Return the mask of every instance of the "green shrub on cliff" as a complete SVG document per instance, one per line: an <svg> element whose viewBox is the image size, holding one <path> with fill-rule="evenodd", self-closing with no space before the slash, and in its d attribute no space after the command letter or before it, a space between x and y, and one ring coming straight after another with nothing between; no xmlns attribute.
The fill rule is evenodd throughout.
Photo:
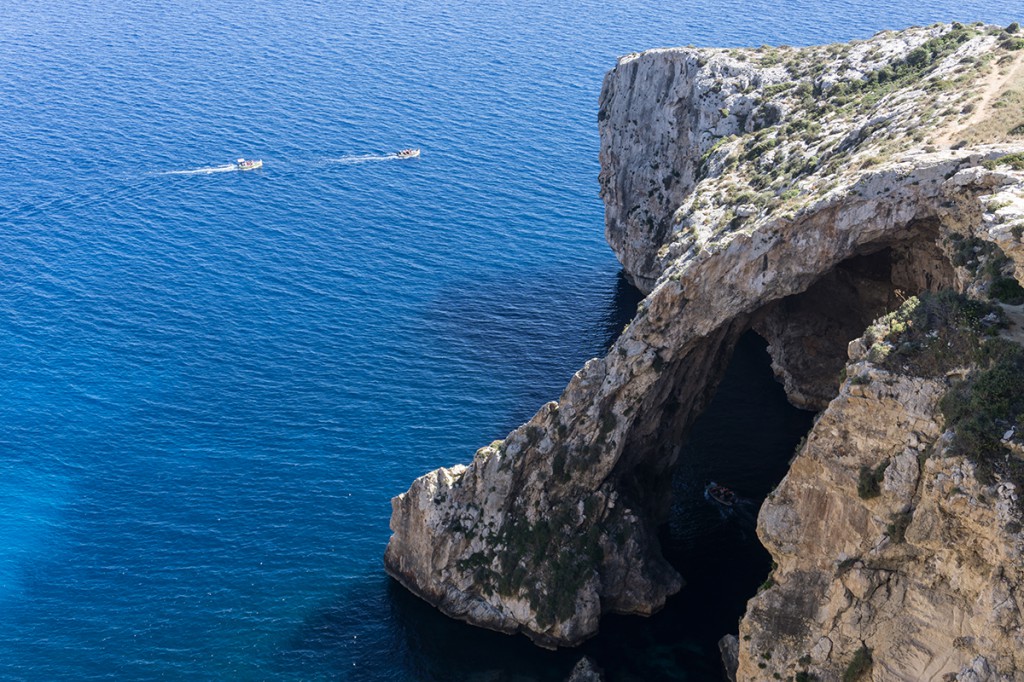
<svg viewBox="0 0 1024 682"><path fill-rule="evenodd" d="M966 237L954 234L951 239L953 244L952 261L954 265L965 268L973 274L977 273L982 264L988 256L991 249L991 244L975 237Z"/></svg>
<svg viewBox="0 0 1024 682"><path fill-rule="evenodd" d="M1000 166L1004 165L1016 170L1024 170L1024 153L1017 153L1013 154L1008 154L997 158L984 161L981 165L990 170L994 170Z"/></svg>
<svg viewBox="0 0 1024 682"><path fill-rule="evenodd" d="M879 319L864 335L871 348L870 357L879 365L926 376L941 377L958 368L969 369L966 378L952 387L941 400L940 405L946 424L953 434L947 450L952 454L965 456L975 463L978 477L984 483L994 483L997 475L1014 482L1024 490L1024 462L1012 454L1003 439L1008 434L1019 440L1024 431L1024 349L1019 344L1000 338L990 338L1003 322L1003 312L997 307L947 290L907 300L900 309ZM858 493L864 500L876 496L884 469L863 467L858 482ZM901 541L907 519L894 517L890 532L895 542Z"/></svg>
<svg viewBox="0 0 1024 682"><path fill-rule="evenodd" d="M912 519L912 513L908 511L894 514L887 525L886 531L892 542L899 544L904 542L906 531Z"/></svg>
<svg viewBox="0 0 1024 682"><path fill-rule="evenodd" d="M868 73L862 80L839 83L830 92L830 98L835 105L844 106L848 104L858 107L874 104L881 96L911 84L921 79L944 59L977 34L974 29L955 23L951 30L927 41L913 50L904 58Z"/></svg>
<svg viewBox="0 0 1024 682"><path fill-rule="evenodd" d="M855 652L855 654L845 670L842 678L843 682L855 682L863 677L871 668L873 662L870 649L864 644Z"/></svg>
<svg viewBox="0 0 1024 682"><path fill-rule="evenodd" d="M975 300L948 290L935 293L925 293L918 297L910 297L896 310L881 318L869 327L864 336L869 348L869 358L879 366L907 371L920 376L940 376L959 366L970 364L979 353L981 338L996 331L1003 318L1001 310L991 304Z"/></svg>
<svg viewBox="0 0 1024 682"><path fill-rule="evenodd" d="M889 465L889 460L886 460L873 469L867 466L862 466L860 470L857 490L859 498L868 499L878 497L881 493L880 485L884 478L884 474Z"/></svg>
<svg viewBox="0 0 1024 682"><path fill-rule="evenodd" d="M980 275L989 280L989 294L992 299L1012 305L1024 304L1024 290L1014 278L1004 274L1013 270L1013 264L998 245L975 237L964 237L960 235L952 235L953 252L952 257L953 264L965 268L973 275ZM994 213L1009 203L992 201L985 208ZM1024 164L1024 155L1020 156Z"/></svg>
<svg viewBox="0 0 1024 682"><path fill-rule="evenodd" d="M994 482L996 472L1018 483L1024 482L1024 464L1011 453L1001 439L1009 431L1019 429L1024 418L1024 350L1019 344L1002 339L992 339L982 345L976 369L944 396L940 404L948 428L953 429L953 437L948 448L952 453L966 456L976 463L979 479L986 483Z"/></svg>
<svg viewBox="0 0 1024 682"><path fill-rule="evenodd" d="M995 299L1001 302L1011 305L1019 305L1024 303L1024 290L1016 280L1012 278L999 276L993 281L990 287L990 295Z"/></svg>

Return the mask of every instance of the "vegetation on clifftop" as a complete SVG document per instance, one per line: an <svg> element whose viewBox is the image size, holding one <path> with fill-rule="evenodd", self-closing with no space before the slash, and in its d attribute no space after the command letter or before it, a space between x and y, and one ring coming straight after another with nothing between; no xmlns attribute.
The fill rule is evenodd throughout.
<svg viewBox="0 0 1024 682"><path fill-rule="evenodd" d="M1019 28L956 23L913 30L922 42L911 50L894 48L887 33L863 42L796 49L785 47L726 51L733 60L752 63L765 70L747 90L739 90L721 111L725 118L734 117L737 125L707 146L697 167L696 180L705 184L695 193L695 199L676 211L673 219L684 241L702 234L723 235L749 227L768 216L793 217L806 204L847 183L852 188L858 173L881 168L903 153L981 143L1012 142L1024 134L1024 120L1017 116L1023 86L1017 73ZM1001 91L982 101L978 93L987 81L1002 78ZM1024 156L1007 154L997 163L1014 168L1024 167Z"/></svg>
<svg viewBox="0 0 1024 682"><path fill-rule="evenodd" d="M1001 166L1006 166L1014 170L1024 170L1024 153L1017 153L1004 155L995 159L987 160L983 162L983 166L990 170L994 170Z"/></svg>
<svg viewBox="0 0 1024 682"><path fill-rule="evenodd" d="M975 462L980 480L986 483L994 482L996 474L1000 474L1017 484L1019 489L1024 489L1024 461L1009 447L1009 443L1020 440L1024 432L1024 349L1018 344L1002 339L991 339L979 347L977 365L965 380L952 387L940 403L948 428L952 429L953 437L948 449L953 453L967 456Z"/></svg>
<svg viewBox="0 0 1024 682"><path fill-rule="evenodd" d="M873 105L884 95L917 83L935 68L943 60L978 33L975 29L961 24L954 23L950 31L929 40L913 50L905 57L868 73L863 79L838 83L828 95L832 105L840 107L850 105L860 108Z"/></svg>
<svg viewBox="0 0 1024 682"><path fill-rule="evenodd" d="M906 371L919 376L942 376L954 368L968 365L975 361L983 338L996 333L1003 321L1002 312L997 306L970 298L948 290L906 299L899 309L880 318L868 328L864 337L869 349L868 359L881 367Z"/></svg>
<svg viewBox="0 0 1024 682"><path fill-rule="evenodd" d="M963 379L955 382L939 404L950 432L949 453L966 457L975 463L979 478L983 483L992 484L998 475L1024 489L1024 461L1012 448L1024 438L1024 346L995 335L1006 322L1000 307L948 291L908 299L898 310L879 319L866 331L865 340L869 345L869 359L879 366L922 376L937 377L963 375ZM876 469L864 468L860 473L858 493L864 499L876 496L885 464Z"/></svg>

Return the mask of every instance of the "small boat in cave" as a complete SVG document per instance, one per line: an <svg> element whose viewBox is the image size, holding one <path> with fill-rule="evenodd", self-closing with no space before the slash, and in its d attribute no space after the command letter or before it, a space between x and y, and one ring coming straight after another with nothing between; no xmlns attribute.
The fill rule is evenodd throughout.
<svg viewBox="0 0 1024 682"><path fill-rule="evenodd" d="M719 485L712 481L705 487L705 496L725 506L732 507L736 500L736 495L734 491L724 486Z"/></svg>

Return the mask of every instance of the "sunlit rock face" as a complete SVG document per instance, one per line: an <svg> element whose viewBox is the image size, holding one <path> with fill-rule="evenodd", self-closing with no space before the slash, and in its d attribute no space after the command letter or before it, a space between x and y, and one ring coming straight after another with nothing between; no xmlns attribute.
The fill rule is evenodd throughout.
<svg viewBox="0 0 1024 682"><path fill-rule="evenodd" d="M591 360L575 374L562 394L502 440L481 448L470 462L424 474L394 500L385 567L402 584L453 617L503 632L521 632L543 647L574 645L596 633L602 613L652 614L685 582L663 558L655 532L670 507L670 479L686 431L711 397L739 336L753 327L769 341L775 371L794 404L828 412L854 388L841 382L848 345L871 321L915 293L947 287L984 296L987 280L961 256L965 242L1000 246L1002 275L1024 276L1024 254L1015 225L1024 223L1024 174L1002 159L1023 149L993 137L991 146L928 147L929 138L957 133L971 88L999 73L999 59L1023 54L1004 48L996 29L938 26L884 34L860 43L794 50L659 50L623 58L606 78L600 101L601 187L606 204L607 236L631 279L647 293L634 318L604 358ZM751 639L740 641L740 678L765 680L761 643L776 633L793 641L770 670L794 675L803 656L812 655L823 673L849 652L852 638L817 644L827 633L821 619L835 596L836 542L850 554L877 540L878 522L867 507L856 510L813 481L828 456L807 446L760 522L762 537L782 568L782 552L800 551L800 562L780 573L779 586L754 599L744 627ZM893 421L893 434L913 422L918 444L942 432L935 405L942 381L906 388L917 393L880 393L862 398ZM892 468L892 489L913 497L927 479L907 456ZM825 531L817 514L847 514L824 554L800 538ZM928 582L909 578L899 583L912 595ZM802 588L783 593L784 577ZM875 447L855 439L842 448ZM817 650L802 651L811 637Z"/></svg>

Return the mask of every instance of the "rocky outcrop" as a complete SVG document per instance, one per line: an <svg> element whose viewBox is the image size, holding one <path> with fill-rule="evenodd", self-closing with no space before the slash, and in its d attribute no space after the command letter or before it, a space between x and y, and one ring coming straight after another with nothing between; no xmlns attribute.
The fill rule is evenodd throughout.
<svg viewBox="0 0 1024 682"><path fill-rule="evenodd" d="M719 650L724 671L729 682L736 682L739 662L739 644L736 636L730 634L723 637L719 642Z"/></svg>
<svg viewBox="0 0 1024 682"><path fill-rule="evenodd" d="M1017 45L1015 35L990 27L939 26L880 34L868 41L801 49L763 48L756 50L664 49L626 55L605 78L598 116L602 143L600 185L606 208L606 237L634 284L648 293L667 267L692 242L713 241L723 228L750 227L767 213L797 209L807 197L840 187L856 166L869 167L911 150L929 149L942 140L959 144L985 130L987 142L1014 142L1017 122L1001 119L1003 109L1018 106L1015 91L1024 81L1024 58L1005 47ZM976 109L978 83L994 84L987 113Z"/></svg>
<svg viewBox="0 0 1024 682"><path fill-rule="evenodd" d="M577 662L566 682L604 682L604 675L600 668L589 656L585 656Z"/></svg>
<svg viewBox="0 0 1024 682"><path fill-rule="evenodd" d="M1021 513L1016 485L1004 480L982 480L973 457L952 452L939 403L969 362L963 355L945 358L924 377L897 362L894 367L877 367L863 340L851 344L851 361L840 393L821 414L782 484L769 497L760 511L758 533L776 561L770 587L752 599L741 625L739 679L754 680L802 675L804 679L839 680L860 661L871 659L872 680L1013 680L1024 674L1024 632L1021 628L1024 573Z"/></svg>
<svg viewBox="0 0 1024 682"><path fill-rule="evenodd" d="M662 268L657 258L658 250L672 230L672 215L700 179L702 156L720 139L762 126L773 117L777 121L782 113L777 108L759 106L761 87L780 80L781 75L729 57L725 52L663 49L625 56L606 78L600 99L598 119L602 137L601 160L601 189L606 208L606 236L634 284L646 292L651 290Z"/></svg>
<svg viewBox="0 0 1024 682"><path fill-rule="evenodd" d="M522 632L542 646L573 645L596 633L602 613L651 614L684 582L662 556L655 531L669 509L670 479L685 431L712 395L738 336L753 327L766 336L777 372L795 403L822 408L835 396L848 342L872 320L912 293L948 287L981 295L1000 278L1024 276L1017 206L1024 203L1024 172L1014 169L1013 145L924 150L918 137L954 129L974 83L998 75L1000 59L1019 59L998 29L939 26L880 36L864 43L799 50L663 50L625 57L607 78L601 98L602 190L607 205L608 237L633 280L649 292L633 320L605 357L588 361L561 394L505 439L480 449L470 463L428 473L395 499L385 565L391 576L450 615L503 632ZM764 632L796 630L792 652L803 646L828 581L804 570L813 589L791 603ZM753 636L740 646L740 679L762 679L754 661ZM921 383L922 402L908 418L920 419L918 442L939 427L926 427L929 389ZM862 515L844 524L843 533L875 532L870 517ZM834 540L863 557L860 536ZM908 459L899 470L905 487L914 474ZM781 533L778 548L799 541Z"/></svg>

